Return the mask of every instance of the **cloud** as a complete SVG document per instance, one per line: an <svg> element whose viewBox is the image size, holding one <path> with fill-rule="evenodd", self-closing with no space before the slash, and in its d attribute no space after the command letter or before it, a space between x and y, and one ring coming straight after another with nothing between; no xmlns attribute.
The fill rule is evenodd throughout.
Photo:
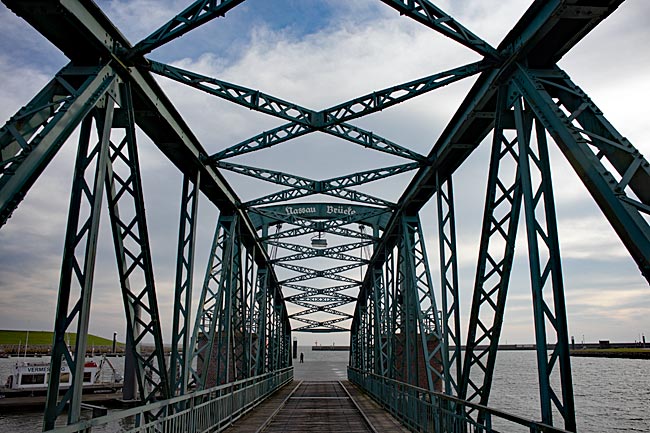
<svg viewBox="0 0 650 433"><path fill-rule="evenodd" d="M265 92L318 110L373 91L477 60L479 56L374 0L347 2L328 0L314 5L292 1L268 3L249 0L227 15L153 52L149 57ZM647 306L642 297L647 285L562 155L552 146L552 162L571 329L594 329L594 339L606 320L613 339L629 340L626 315L631 315L647 328ZM650 12L647 2L627 2L562 60L561 65L644 155L649 153L650 138L643 113L643 101L650 93L647 82L650 60L641 48L650 44L650 35L642 21ZM36 303L47 328L51 325L67 209L75 142L71 140L32 190L8 225L0 233L0 288L12 302ZM139 134L140 155L159 300L164 317L171 317L181 176L149 140ZM0 17L8 37L0 42L0 72L5 78L0 90L0 114L8 118L27 102L66 62L48 42L3 8ZM324 134L316 133L269 150L238 158L236 162L286 171L316 179L400 163L399 159L362 148ZM156 77L208 152L213 153L283 122ZM428 152L474 80L469 79L353 123L424 154ZM464 323L468 312L475 271L490 144L488 138L457 172L455 182ZM467 27L496 46L531 2L458 2L449 0L438 3ZM187 5L180 1L100 1L109 16L134 44ZM115 269L109 228L103 223L94 302L103 307L93 310L93 330L111 333L124 327L113 318L123 316ZM511 342L528 342L532 339L525 237L522 219L504 336ZM201 202L194 294L196 302L218 213L204 198ZM421 215L429 241L428 249L434 273L438 273L434 201L425 206ZM233 188L245 200L277 189L236 175L226 174ZM363 190L396 201L412 174L367 186ZM0 303L0 326L28 326L10 302ZM310 8L303 23L291 24L297 8ZM23 40L34 46L27 56L12 48ZM616 285L620 275L625 275L625 295L618 299ZM605 285L594 285L606 275L614 276Z"/></svg>

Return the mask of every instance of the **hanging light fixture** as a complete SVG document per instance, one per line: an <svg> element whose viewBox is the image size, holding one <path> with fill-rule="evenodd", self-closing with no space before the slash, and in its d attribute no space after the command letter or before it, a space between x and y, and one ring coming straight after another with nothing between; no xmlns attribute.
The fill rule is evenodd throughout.
<svg viewBox="0 0 650 433"><path fill-rule="evenodd" d="M326 248L327 246L327 239L323 237L322 232L319 232L318 235L311 238L311 246L315 248Z"/></svg>

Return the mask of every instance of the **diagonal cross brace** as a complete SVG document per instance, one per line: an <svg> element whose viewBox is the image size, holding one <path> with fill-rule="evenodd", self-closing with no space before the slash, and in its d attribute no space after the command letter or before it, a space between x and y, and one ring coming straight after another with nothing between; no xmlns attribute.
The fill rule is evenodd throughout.
<svg viewBox="0 0 650 433"><path fill-rule="evenodd" d="M267 243L273 246L277 246L286 249L302 253L318 255L327 255L327 253L339 253L361 248L372 245L372 242L359 242L336 246L324 249L318 249L290 243L272 241Z"/></svg>
<svg viewBox="0 0 650 433"><path fill-rule="evenodd" d="M352 230L342 227L335 226L322 229L315 227L306 227L306 226L279 232L259 239L263 242L272 239L290 238L293 237L310 234L319 232L328 233L350 238L377 241L379 238L367 233ZM339 224L342 225L348 224L347 222Z"/></svg>
<svg viewBox="0 0 650 433"><path fill-rule="evenodd" d="M363 194L356 191L347 190L346 187L358 186L416 169L420 167L420 163L410 163L360 172L319 181L271 170L224 162L218 160L214 166L261 180L291 187L273 194L249 201L249 204L269 201L273 197L279 197L283 200L301 197L316 194L336 194L340 190L350 193Z"/></svg>
<svg viewBox="0 0 650 433"><path fill-rule="evenodd" d="M352 202L392 208L397 207L394 203L371 195L347 188L331 189L319 192L322 194L344 199ZM246 207L284 202L316 194L316 192L306 189L295 188L297 189L287 189L252 200L244 203Z"/></svg>
<svg viewBox="0 0 650 433"><path fill-rule="evenodd" d="M261 134L234 146L237 150L229 148L212 156L207 160L211 162L228 157L268 147L317 130L363 145L355 135L365 135L374 136L374 134L344 122L376 112L486 70L491 66L491 62L483 61L472 63L368 94L321 111L314 111L265 93L151 60L148 65L151 72L158 74L253 110L291 121L291 123ZM402 157L418 161L426 161L425 157L405 148L378 137L386 145L372 148Z"/></svg>
<svg viewBox="0 0 650 433"><path fill-rule="evenodd" d="M337 267L327 269L323 270L318 270L301 266L282 263L276 265L278 266L287 269L308 274L313 275L317 277L327 277L328 275L335 274L343 272L360 267L362 263L345 265Z"/></svg>
<svg viewBox="0 0 650 433"><path fill-rule="evenodd" d="M454 40L482 55L487 57L498 58L497 52L492 46L482 39L474 34L428 0L381 0L382 2L399 11L401 15L406 15L413 19Z"/></svg>
<svg viewBox="0 0 650 433"><path fill-rule="evenodd" d="M179 37L193 29L217 17L221 17L236 6L242 3L245 0L198 0L177 15L154 32L139 42L127 52L127 58L132 58L139 55L144 55L172 40Z"/></svg>
<svg viewBox="0 0 650 433"><path fill-rule="evenodd" d="M87 115L100 98L104 95L115 80L116 75L109 65L102 65L92 68L67 65L28 104L14 115L0 130L0 227L5 223L36 180L83 118Z"/></svg>

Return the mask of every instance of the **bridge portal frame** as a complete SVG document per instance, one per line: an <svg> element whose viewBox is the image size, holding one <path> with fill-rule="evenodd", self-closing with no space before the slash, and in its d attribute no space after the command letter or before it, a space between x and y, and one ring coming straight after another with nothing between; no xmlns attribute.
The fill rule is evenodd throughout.
<svg viewBox="0 0 650 433"><path fill-rule="evenodd" d="M418 171L397 204L345 190L344 186L363 183L374 173L364 173L365 179L304 180L303 194L334 192L342 198L383 206L393 211L379 241L373 232L374 250L363 285L352 337L358 364L397 376L395 363L399 356L414 357L417 322L422 339L431 329L439 333L445 374L451 361L460 366L459 354L448 350L449 341L459 342L455 238L451 181L453 173L491 131L495 131L488 195L484 223L465 362L456 379L444 376L445 390L487 403L508 283L519 210L523 200L528 236L543 422L552 423L553 406L559 412L567 429L575 429L566 335L566 319L545 135L548 131L571 164L638 265L643 276L650 281L650 229L644 215L650 214L650 163L618 133L581 89L557 65L558 60L621 4L624 0L536 0L498 48L493 48L427 0L382 2L484 56L483 61L443 74L449 82L480 71L480 76L427 158L344 122L402 101L389 100L358 110L363 97L318 113L290 104L300 117L287 117L287 110L272 113L293 123L239 145L227 154L207 155L148 72L170 71L165 65L148 64L142 55L238 5L242 0L197 1L151 36L133 48L92 1L70 0L58 2L3 0L7 5L60 48L72 61L31 102L5 125L1 134L2 170L0 180L0 224L4 224L63 142L80 122L86 138L91 116L103 109L105 115L97 152L78 157L80 171L97 156L97 178L88 199L93 210L101 200L102 170L106 170L107 192L129 332L135 348L144 334L152 335L157 345L153 357L145 359L134 349L143 401L147 401L145 365L160 375L152 385L166 396L179 385L171 382L160 353L162 349L133 130L136 123L170 159L225 214L238 222L230 251L243 244L246 255L237 254L236 270L225 276L233 290L244 288L243 296L234 295L236 309L255 304L252 261L276 293L270 296L274 313L262 320L258 309L257 326L268 326L271 369L277 369L287 363L290 331L289 320L266 249L247 213L255 202L242 204L215 167L268 177L271 173L224 163L221 159L288 132L283 141L320 129L354 142L417 161ZM78 234L79 217L72 208L66 244L71 246L64 259L55 345L57 364L65 357L78 370L80 365L61 344L61 333L79 313L78 328L82 336L87 325L96 231L99 212L92 211ZM412 219L435 194L439 196L439 231L445 233L441 266L443 274L443 316L447 323L453 316L454 328L439 325L433 296L424 310L416 307L433 285L427 269L425 290L420 290L420 273L414 270L409 245ZM378 318L391 316L388 332L404 331L405 344L383 344ZM74 270L80 277L80 297L72 311L68 311L68 276ZM518 170L508 188L497 174L504 156L511 156ZM145 282L143 292L130 291L128 257L135 260ZM494 229L505 234L503 258L497 261L488 252ZM125 197L134 201L134 219L122 221L116 204ZM60 411L55 405L56 380L51 387L45 424L50 427ZM102 158L123 160L130 169L130 176L117 175ZM557 338L556 350L547 358L545 327L551 326ZM125 125L125 139L117 146L107 138L115 125ZM561 398L548 379L557 361L561 372ZM82 274L73 250L85 236L86 244ZM494 206L509 205L508 217L494 224ZM474 386L470 374L474 365L485 372L483 385ZM297 197L295 189L261 201L270 202ZM429 389L436 385L429 365L435 358L425 353ZM72 198L92 188L78 177ZM240 98L236 101L262 109L268 101ZM480 317L486 306L495 310L491 327ZM484 283L496 271L500 282L485 291ZM487 338L489 350L477 355L472 348ZM179 316L173 328L187 340L187 326L181 328ZM141 253L130 251L124 239L135 240ZM423 247L413 263L428 263ZM540 172L541 184L531 182L531 169ZM112 100L117 102L119 116L111 120ZM515 132L512 139L502 140L503 130ZM532 124L537 134L536 147L531 146ZM392 169L396 172L417 167L407 164ZM369 355L369 345L379 343L379 350ZM342 222L329 228L343 233ZM388 96L409 86L386 90ZM315 228L302 227L295 233L307 233ZM428 315L433 317L435 325L427 329ZM177 309L184 291L178 286ZM401 378L412 383L413 371ZM187 362L176 355L173 362ZM496 293L496 301L484 302ZM552 291L553 301L544 299Z"/></svg>

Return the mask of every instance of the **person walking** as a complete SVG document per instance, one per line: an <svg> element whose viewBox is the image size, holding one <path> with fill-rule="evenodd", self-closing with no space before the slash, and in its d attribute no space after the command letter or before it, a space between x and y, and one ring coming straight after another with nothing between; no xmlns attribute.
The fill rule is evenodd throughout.
<svg viewBox="0 0 650 433"><path fill-rule="evenodd" d="M300 354L300 363L304 363L304 354L302 351Z"/></svg>

